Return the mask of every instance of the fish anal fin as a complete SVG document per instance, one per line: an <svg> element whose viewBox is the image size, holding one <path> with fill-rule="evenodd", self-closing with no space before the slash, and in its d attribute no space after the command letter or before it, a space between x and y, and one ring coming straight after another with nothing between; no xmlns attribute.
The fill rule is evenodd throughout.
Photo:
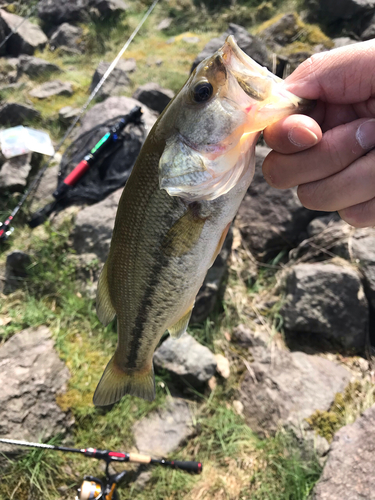
<svg viewBox="0 0 375 500"><path fill-rule="evenodd" d="M116 353L108 364L94 393L93 402L95 406L107 406L118 402L124 396L128 394L142 398L148 401L152 401L155 397L155 384L154 373L152 363L150 367L143 371L125 372L116 362Z"/></svg>
<svg viewBox="0 0 375 500"><path fill-rule="evenodd" d="M113 320L116 314L115 310L111 302L109 291L107 275L107 271L108 267L106 262L100 274L98 285L96 300L96 309L98 317L102 324L106 326Z"/></svg>
<svg viewBox="0 0 375 500"><path fill-rule="evenodd" d="M171 336L172 337L177 339L181 337L186 331L191 317L193 306L175 323L175 324L168 328L168 330Z"/></svg>
<svg viewBox="0 0 375 500"><path fill-rule="evenodd" d="M211 267L214 263L222 248L227 235L231 225L231 221L226 227L223 232L220 238L214 253L210 266Z"/></svg>
<svg viewBox="0 0 375 500"><path fill-rule="evenodd" d="M195 204L190 204L187 211L180 219L176 221L165 236L162 245L162 249L165 255L170 256L181 256L189 252L198 241L201 235L206 219L198 216Z"/></svg>

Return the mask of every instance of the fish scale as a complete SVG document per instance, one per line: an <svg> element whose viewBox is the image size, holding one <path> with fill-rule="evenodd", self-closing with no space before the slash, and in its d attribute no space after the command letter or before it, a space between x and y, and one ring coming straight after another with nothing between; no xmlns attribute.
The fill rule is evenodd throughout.
<svg viewBox="0 0 375 500"><path fill-rule="evenodd" d="M109 362L94 394L94 404L101 406L112 404L128 393L149 400L154 399L155 389L152 359L155 348L166 329L176 338L186 331L196 296L208 270L220 250L230 225L253 177L255 157L255 144L260 130L280 118L306 107L306 102L287 92L279 79L258 65L239 49L233 38L229 37L221 49L198 66L181 90L158 119L145 142L120 200L108 258L100 277L97 296L97 311L100 319L105 325L117 315L118 343L114 356Z"/></svg>

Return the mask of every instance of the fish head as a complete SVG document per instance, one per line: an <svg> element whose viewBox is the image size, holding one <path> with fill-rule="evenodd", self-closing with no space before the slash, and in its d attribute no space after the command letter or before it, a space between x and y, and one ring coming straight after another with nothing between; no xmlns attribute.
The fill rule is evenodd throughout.
<svg viewBox="0 0 375 500"><path fill-rule="evenodd" d="M260 132L267 126L292 113L305 111L311 106L310 102L296 96L285 89L282 80L254 61L238 47L233 36L229 36L223 46L212 56L202 61L191 75L182 89L169 106L162 118L168 122L170 132L166 140L166 145L159 164L159 174L160 188L165 189L172 196L179 196L189 201L212 200L228 192L245 176L249 177L249 170L253 169L255 144Z"/></svg>

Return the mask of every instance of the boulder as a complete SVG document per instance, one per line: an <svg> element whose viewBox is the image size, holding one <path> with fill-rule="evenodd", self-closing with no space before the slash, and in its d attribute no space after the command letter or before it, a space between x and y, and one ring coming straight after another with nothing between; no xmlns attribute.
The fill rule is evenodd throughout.
<svg viewBox="0 0 375 500"><path fill-rule="evenodd" d="M235 342L244 347L267 347L270 343L270 338L268 334L261 329L252 330L244 324L240 324L233 329L231 336L231 341Z"/></svg>
<svg viewBox="0 0 375 500"><path fill-rule="evenodd" d="M54 80L45 83L37 87L29 92L30 96L40 99L44 99L56 96L67 96L69 97L73 95L73 89L71 84L67 82L63 82L60 80Z"/></svg>
<svg viewBox="0 0 375 500"><path fill-rule="evenodd" d="M133 432L135 444L139 452L162 458L177 450L180 445L195 433L193 425L193 417L189 407L188 403L181 399L174 399L170 398L167 402L166 407L158 409L142 419L134 425Z"/></svg>
<svg viewBox="0 0 375 500"><path fill-rule="evenodd" d="M52 195L55 190L57 186L57 182L59 170L59 166L57 164L48 168L45 172L35 192L32 197L30 210L32 213L39 209L43 207L48 203L55 201Z"/></svg>
<svg viewBox="0 0 375 500"><path fill-rule="evenodd" d="M311 333L349 349L360 351L364 349L368 324L369 311L368 306L358 273L348 266L342 266L331 263L322 263L306 264L302 263L289 268L284 276L285 282L286 302L280 312L284 321L284 326L287 330L300 333Z"/></svg>
<svg viewBox="0 0 375 500"><path fill-rule="evenodd" d="M332 24L336 23L335 29L340 28L340 22L345 21L350 21L350 25L355 29L363 23L375 10L375 0L318 0L317 4L314 9L317 14L328 24Z"/></svg>
<svg viewBox="0 0 375 500"><path fill-rule="evenodd" d="M25 125L25 122L28 122L40 119L41 117L40 113L32 107L27 105L20 104L12 102L8 102L0 106L0 124L5 125L12 126Z"/></svg>
<svg viewBox="0 0 375 500"><path fill-rule="evenodd" d="M50 39L50 45L51 49L55 49L59 47L65 47L82 52L83 48L82 38L83 34L82 28L72 25L68 23L62 23L53 33Z"/></svg>
<svg viewBox="0 0 375 500"><path fill-rule="evenodd" d="M371 406L354 424L343 427L335 434L322 475L312 493L311 500L375 500L375 435L374 431L375 425L375 406Z"/></svg>
<svg viewBox="0 0 375 500"><path fill-rule="evenodd" d="M16 31L8 40L5 45L7 54L15 56L22 54L27 54L32 55L37 49L42 50L49 40L39 26L28 21L19 16L0 9L0 33L2 32L6 36L15 29Z"/></svg>
<svg viewBox="0 0 375 500"><path fill-rule="evenodd" d="M223 294L225 288L223 285L228 266L228 261L231 251L233 239L233 232L230 230L224 242L223 246L212 267L208 269L205 279L197 295L191 318L191 323L201 323L207 319L214 309L217 302Z"/></svg>
<svg viewBox="0 0 375 500"><path fill-rule="evenodd" d="M28 269L32 261L30 255L22 251L18 250L14 250L9 255L8 253L6 261L5 278L5 282L3 288L3 293L7 294L11 293L21 286L24 279L28 273Z"/></svg>
<svg viewBox="0 0 375 500"><path fill-rule="evenodd" d="M261 167L264 159L271 150L266 147L256 146L256 164L254 178L240 206L235 223L239 229L250 250L257 259L266 260L277 255L281 251L292 248L303 239L302 233L306 232L306 226L318 214L303 207L299 200L295 188L278 190L270 186L263 177Z"/></svg>
<svg viewBox="0 0 375 500"><path fill-rule="evenodd" d="M228 29L224 34L217 38L210 40L196 58L193 63L191 70L192 72L198 64L204 59L214 54L224 43L228 35L233 35L235 38L237 43L241 49L258 63L269 68L271 64L271 56L264 42L258 37L251 34L243 27L230 22Z"/></svg>
<svg viewBox="0 0 375 500"><path fill-rule="evenodd" d="M50 63L43 59L35 57L29 56L21 56L19 59L17 79L18 78L25 74L32 78L49 78L53 74L58 73L62 73L63 71L60 67L54 64Z"/></svg>
<svg viewBox="0 0 375 500"><path fill-rule="evenodd" d="M157 26L156 29L159 31L164 31L168 29L171 25L173 21L173 19L169 17L168 18L164 18Z"/></svg>
<svg viewBox="0 0 375 500"><path fill-rule="evenodd" d="M289 13L284 15L279 19L258 34L269 43L284 46L293 42L298 34L302 30L298 22L298 16L294 13Z"/></svg>
<svg viewBox="0 0 375 500"><path fill-rule="evenodd" d="M127 4L122 0L90 0L90 6L98 10L101 15L105 16L111 14L119 13L127 11Z"/></svg>
<svg viewBox="0 0 375 500"><path fill-rule="evenodd" d="M73 423L71 416L67 413L62 411L56 402L56 396L64 392L69 378L69 372L65 365L59 358L54 348L54 342L50 331L45 325L35 328L29 328L18 333L0 347L0 437L30 441L46 441L57 435L65 434ZM0 444L0 452L18 453L21 449Z"/></svg>
<svg viewBox="0 0 375 500"><path fill-rule="evenodd" d="M201 390L215 373L217 363L215 357L207 347L203 346L187 333L186 333L179 339L168 338L156 351L154 355L154 363L157 370L165 370L173 376L173 381L185 385L191 386L197 390Z"/></svg>
<svg viewBox="0 0 375 500"><path fill-rule="evenodd" d="M30 160L31 162L31 154L26 154L11 158L4 163L0 169L0 192L8 191L13 192L22 192L27 184L27 180L31 169ZM1 107L0 109L0 117L1 115Z"/></svg>
<svg viewBox="0 0 375 500"><path fill-rule="evenodd" d="M72 233L73 245L78 254L88 254L93 255L102 262L104 263L108 255L118 204L123 190L119 189L99 203L86 207L78 213Z"/></svg>
<svg viewBox="0 0 375 500"><path fill-rule="evenodd" d="M138 100L153 110L161 113L175 95L172 90L162 88L158 84L150 82L141 86L137 88L132 97Z"/></svg>
<svg viewBox="0 0 375 500"><path fill-rule="evenodd" d="M74 108L71 106L65 106L59 110L59 120L66 126L70 125L73 121L75 119L79 116L81 110L78 108Z"/></svg>
<svg viewBox="0 0 375 500"><path fill-rule="evenodd" d="M239 395L236 399L240 400L244 407L243 411L246 421L252 430L261 434L274 434L280 426L289 427L300 437L301 430L308 427L305 419L312 415L316 410L327 411L333 403L336 393L344 390L351 378L350 372L333 362L320 356L306 354L302 352L292 352L276 349L260 347L251 350L255 361L248 364L248 369L241 385Z"/></svg>
<svg viewBox="0 0 375 500"><path fill-rule="evenodd" d="M358 43L357 40L347 37L337 37L332 39L334 46L333 48L338 48L349 45L353 44Z"/></svg>
<svg viewBox="0 0 375 500"><path fill-rule="evenodd" d="M105 98L116 95L118 95L127 90L128 90L130 82L128 75L129 70L128 69L129 66L126 60L120 60L117 65L103 85L99 93L100 97ZM99 64L93 76L90 88L91 93L95 88L111 64L102 61Z"/></svg>
<svg viewBox="0 0 375 500"><path fill-rule="evenodd" d="M75 22L75 23L87 20L88 18L89 4L89 0L66 0L58 2L54 0L40 0L38 6L38 16L44 21L52 24L53 25L58 25L67 22Z"/></svg>
<svg viewBox="0 0 375 500"><path fill-rule="evenodd" d="M356 229L354 233L350 239L348 239L348 252L357 263L361 269L364 279L365 293L373 309L375 310L375 228L363 228L361 229Z"/></svg>

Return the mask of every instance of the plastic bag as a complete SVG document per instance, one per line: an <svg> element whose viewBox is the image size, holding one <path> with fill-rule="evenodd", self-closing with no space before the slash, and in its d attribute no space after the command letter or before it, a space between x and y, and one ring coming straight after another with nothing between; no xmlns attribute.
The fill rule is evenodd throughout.
<svg viewBox="0 0 375 500"><path fill-rule="evenodd" d="M13 157L31 152L35 152L51 156L55 153L54 148L48 133L21 126L17 126L0 131L0 144L3 155L8 159Z"/></svg>

